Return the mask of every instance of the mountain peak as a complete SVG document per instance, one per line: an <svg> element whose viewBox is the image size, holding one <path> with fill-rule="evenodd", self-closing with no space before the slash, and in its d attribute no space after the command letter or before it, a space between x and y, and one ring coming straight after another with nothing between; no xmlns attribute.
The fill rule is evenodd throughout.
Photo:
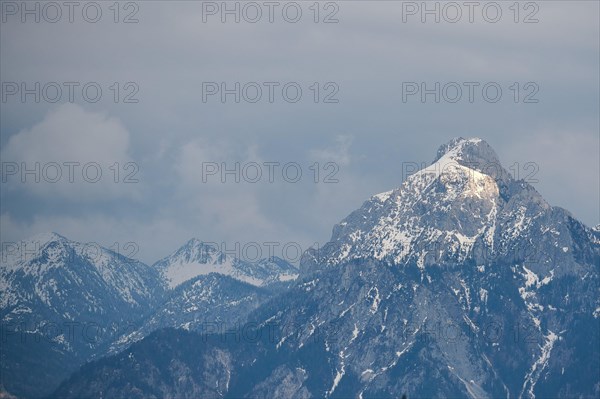
<svg viewBox="0 0 600 399"><path fill-rule="evenodd" d="M193 237L186 242L185 246L201 246L206 244L205 242L195 237Z"/></svg>
<svg viewBox="0 0 600 399"><path fill-rule="evenodd" d="M193 237L172 254L160 260L154 264L154 268L159 270L168 286L174 288L181 284L198 276L213 273L229 276L240 281L257 286L262 286L275 281L286 281L297 277L297 270L285 260L278 258L261 259L257 261L248 261L238 258L235 253L227 253L219 247L218 243L201 241Z"/></svg>
<svg viewBox="0 0 600 399"><path fill-rule="evenodd" d="M194 237L189 240L181 247L176 251L174 255L183 255L189 258L194 258L197 260L206 258L215 254L220 251L217 243L203 241L199 239Z"/></svg>
<svg viewBox="0 0 600 399"><path fill-rule="evenodd" d="M551 223L557 220L553 210L535 190L525 182L516 182L501 165L494 150L483 140L478 138L455 138L440 147L435 160L431 165L407 177L399 188L373 196L355 211L334 227L331 240L317 252L309 252L301 261L301 269L308 272L354 259L370 258L388 261L394 264L415 264L422 269L429 265L450 264L461 264L468 260L483 263L487 262L489 253L501 251L512 251L527 240L536 238ZM568 247L568 242L564 241L562 247ZM561 237L567 236L566 230ZM553 255L548 256L550 262Z"/></svg>
<svg viewBox="0 0 600 399"><path fill-rule="evenodd" d="M18 268L20 264L26 260L39 256L44 248L53 243L58 243L63 246L67 246L74 243L58 233L52 232L45 232L43 233L39 233L15 242L5 242L0 250L2 254L0 261L0 264L4 267L11 269Z"/></svg>
<svg viewBox="0 0 600 399"><path fill-rule="evenodd" d="M455 161L464 166L470 167L474 169L482 171L493 166L500 167L500 162L498 156L490 145L484 140L480 138L469 138L457 137L439 147L434 163L438 162L443 158Z"/></svg>
<svg viewBox="0 0 600 399"><path fill-rule="evenodd" d="M450 151L457 149L461 149L471 144L473 145L477 145L485 141L480 138L476 137L471 138L455 137L446 143L441 145L438 150L437 154L436 161L444 155Z"/></svg>
<svg viewBox="0 0 600 399"><path fill-rule="evenodd" d="M44 245L51 242L60 241L69 241L67 238L55 232L45 232L43 233L39 233L34 235L23 241L34 242L38 243L40 245Z"/></svg>
<svg viewBox="0 0 600 399"><path fill-rule="evenodd" d="M494 179L500 190L501 194L506 194L508 187L513 179L509 172L503 167L496 153L490 145L484 140L480 138L469 138L457 137L439 147L436 157L430 166L422 171L428 172L434 170L440 173L454 170L450 167L457 164L491 177Z"/></svg>

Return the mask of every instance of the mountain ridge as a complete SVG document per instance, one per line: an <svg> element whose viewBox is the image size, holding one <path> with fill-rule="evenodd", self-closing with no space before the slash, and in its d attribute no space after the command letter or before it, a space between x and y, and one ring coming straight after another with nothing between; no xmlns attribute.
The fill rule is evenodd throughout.
<svg viewBox="0 0 600 399"><path fill-rule="evenodd" d="M257 286L264 286L274 282L292 280L297 277L298 272L294 266L282 259L275 257L253 261L247 261L231 255L219 249L218 244L202 241L196 238L192 238L170 255L154 263L153 267L160 271L165 281L171 289L192 278L214 272L230 276L244 282Z"/></svg>

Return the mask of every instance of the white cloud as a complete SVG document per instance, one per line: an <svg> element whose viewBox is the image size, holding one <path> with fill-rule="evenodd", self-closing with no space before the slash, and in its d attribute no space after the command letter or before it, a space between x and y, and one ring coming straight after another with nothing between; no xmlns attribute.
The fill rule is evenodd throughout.
<svg viewBox="0 0 600 399"><path fill-rule="evenodd" d="M196 139L182 145L175 169L179 179L176 197L178 204L188 209L188 217L201 225L210 225L213 237L225 237L234 240L251 240L255 237L280 237L287 228L269 218L261 207L260 190L264 188L265 178L256 183L249 182L243 174L243 167L251 162L259 164L264 173L263 162L255 146L244 147L225 141L214 143L201 139ZM239 164L237 176L240 182L236 182L236 176L232 174L221 174L222 169L235 170L235 163ZM208 164L218 168L217 174L208 174ZM208 236L207 240L214 239Z"/></svg>
<svg viewBox="0 0 600 399"><path fill-rule="evenodd" d="M140 173L138 165L133 162L128 152L129 144L129 133L119 120L100 113L90 112L75 104L63 104L48 113L43 120L29 129L25 129L10 137L6 145L1 151L2 165L2 182L5 187L13 190L24 189L36 195L47 198L56 197L73 201L86 201L137 196Z"/></svg>
<svg viewBox="0 0 600 399"><path fill-rule="evenodd" d="M81 240L121 235L126 240L140 238L148 249L162 256L193 235L205 240L328 239L331 226L373 194L394 188L400 183L401 161L431 161L439 145L467 130L485 137L500 153L504 145L503 165L532 160L539 162L540 191L551 203L562 205L589 223L598 224L598 96L598 2L540 2L540 24L515 24L508 9L501 23L421 24L418 16L402 24L401 3L340 2L339 24L315 24L307 11L302 23L221 24L218 15L208 25L201 22L201 3L189 2L173 8L164 2L146 2L139 24L114 24L109 17L98 23L21 24L17 17L3 27L1 41L3 78L7 81L99 82L106 92L102 101L92 106L108 110L108 117L71 104L58 107L42 120L38 113L55 105L11 102L2 105L2 160L72 158L129 161L130 135L140 167L140 184L2 185L2 210L13 216L15 236L50 230ZM505 104L401 104L401 81L462 81L539 82L539 104L511 104L511 92L505 88ZM201 161L258 161L263 160L286 162L338 162L337 184L312 184L308 169L302 184L222 184L220 180L202 184ZM203 105L200 91L203 81L272 81L337 82L340 104L313 104L308 88L300 103L221 104L217 101ZM132 80L140 85L139 104L114 103L108 87L114 82ZM144 202L121 201L117 217L113 202L103 205L92 200L131 196L143 188ZM551 126L567 126L561 133L530 133L542 121ZM69 199L62 208L45 206L48 198ZM260 144L259 151L236 143L246 140ZM341 131L352 136L331 140L330 131ZM570 138L566 130L587 131ZM25 126L16 139L9 136ZM95 46L77 46L93 40ZM91 216L89 204L98 205Z"/></svg>
<svg viewBox="0 0 600 399"><path fill-rule="evenodd" d="M348 166L351 162L350 152L349 151L352 144L353 138L347 135L337 135L335 138L335 146L322 149L314 149L310 151L310 155L317 160L323 162L334 162L338 164L338 166Z"/></svg>

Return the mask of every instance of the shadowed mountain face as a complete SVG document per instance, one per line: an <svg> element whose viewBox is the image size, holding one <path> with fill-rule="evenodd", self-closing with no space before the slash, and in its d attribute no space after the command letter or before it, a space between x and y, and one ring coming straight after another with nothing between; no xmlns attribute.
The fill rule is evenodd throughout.
<svg viewBox="0 0 600 399"><path fill-rule="evenodd" d="M203 334L170 329L158 331L118 354L86 365L58 388L55 397L276 397L285 398L328 397L399 397L406 393L409 398L456 397L484 398L489 397L598 397L600 393L600 291L600 233L575 220L567 211L549 206L528 183L514 180L500 165L492 149L481 139L456 139L441 147L433 164L409 177L400 188L374 196L334 228L331 241L319 251L311 250L301 261L302 277L288 291L253 310L243 328L222 334Z"/></svg>

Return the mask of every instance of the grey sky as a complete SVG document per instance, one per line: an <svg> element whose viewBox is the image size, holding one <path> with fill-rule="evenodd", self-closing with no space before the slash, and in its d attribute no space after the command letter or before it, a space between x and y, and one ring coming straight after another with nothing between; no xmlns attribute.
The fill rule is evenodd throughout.
<svg viewBox="0 0 600 399"><path fill-rule="evenodd" d="M455 136L480 136L494 146L506 168L512 165L524 177L535 169L524 169L529 161L538 166L534 185L551 204L564 207L589 226L600 223L599 50L599 6L597 1L535 1L536 9L521 3L517 24L511 2L499 2L503 15L498 23L487 22L481 12L485 1L475 11L473 24L464 13L459 23L420 21L420 15L404 15L408 2L366 1L320 3L319 23L314 22L313 2L298 2L303 13L299 23L287 23L282 16L283 1L275 10L273 24L265 14L257 23L221 21L219 15L208 15L203 23L202 2L155 1L120 3L119 23L114 23L113 2L98 2L104 14L98 23L88 23L77 9L71 24L65 14L57 23L25 21L4 7L0 29L0 75L5 91L8 83L80 82L71 105L65 88L58 103L34 102L31 94L23 104L18 94L6 98L1 104L0 138L2 163L97 162L104 176L95 184L76 177L72 184L64 176L56 183L25 181L10 175L2 185L1 201L2 241L15 241L39 232L55 231L77 241L94 241L109 246L115 243L137 242L140 259L149 263L163 257L192 237L215 242L298 242L303 247L328 240L332 226L373 194L397 187L402 181L402 162L429 163L439 146ZM286 182L278 171L272 184L264 178L257 183L223 183L213 176L202 182L202 162L233 163L298 162L304 174L298 183ZM241 82L279 82L273 104L266 100L266 88L260 102L234 102L231 94L224 105L216 95L203 102L202 82ZM464 97L455 103L411 96L403 103L402 82L479 83L472 104ZM297 82L304 92L298 103L287 103L279 90L286 82ZM80 86L94 81L104 90L98 103L84 101ZM496 104L482 98L481 85L495 81L504 91ZM338 165L337 183L324 183L328 161ZM336 87L338 103L324 103L322 99ZM123 99L136 88L138 103L123 103ZM138 23L121 23L134 8ZM335 11L338 23L321 23L324 17ZM537 87L536 103L522 102ZM314 163L319 162L319 183L314 183ZM115 82L119 82L119 103L113 100ZM522 23L533 12L539 23ZM313 102L314 87L318 81L319 103ZM118 162L118 183L110 166ZM518 102L514 103L515 81L519 84ZM122 182L131 173L138 183Z"/></svg>

